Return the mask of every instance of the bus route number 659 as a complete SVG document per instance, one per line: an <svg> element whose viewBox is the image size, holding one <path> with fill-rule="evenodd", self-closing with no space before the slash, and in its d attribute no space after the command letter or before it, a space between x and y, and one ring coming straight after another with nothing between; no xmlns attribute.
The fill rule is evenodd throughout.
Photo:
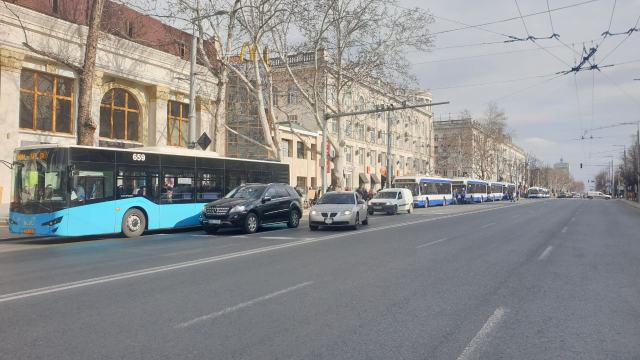
<svg viewBox="0 0 640 360"><path fill-rule="evenodd" d="M134 153L132 157L134 161L145 161L145 154L138 154Z"/></svg>

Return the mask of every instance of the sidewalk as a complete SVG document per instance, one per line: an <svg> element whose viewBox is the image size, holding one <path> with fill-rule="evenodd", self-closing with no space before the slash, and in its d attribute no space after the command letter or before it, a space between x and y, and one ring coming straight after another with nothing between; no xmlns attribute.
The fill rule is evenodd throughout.
<svg viewBox="0 0 640 360"><path fill-rule="evenodd" d="M640 210L640 203L637 203L639 202L623 199L617 199L617 201L621 201L626 204L639 210Z"/></svg>

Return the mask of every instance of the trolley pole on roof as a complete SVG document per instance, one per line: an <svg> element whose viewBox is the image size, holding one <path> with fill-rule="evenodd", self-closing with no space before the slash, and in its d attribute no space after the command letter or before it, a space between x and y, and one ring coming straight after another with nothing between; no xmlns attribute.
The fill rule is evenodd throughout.
<svg viewBox="0 0 640 360"><path fill-rule="evenodd" d="M325 112L325 125L329 119L342 117L386 112L390 113L395 111L415 108L426 107L449 104L448 100L447 102L412 105L406 105L406 102L403 102L402 106L395 107L394 104L384 105L376 105L374 110L366 110L354 112L334 114L329 114ZM391 130L392 126L391 120L391 116L387 116L387 136L388 140L387 145L387 176L386 187L389 188L391 184L392 176L391 169L392 171L392 149L391 144L392 134ZM323 130L323 139L326 135L326 124Z"/></svg>

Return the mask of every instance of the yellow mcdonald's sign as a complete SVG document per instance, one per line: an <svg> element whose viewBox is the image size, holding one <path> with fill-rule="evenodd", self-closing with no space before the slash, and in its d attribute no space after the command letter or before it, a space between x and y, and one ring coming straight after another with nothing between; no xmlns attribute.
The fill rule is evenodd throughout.
<svg viewBox="0 0 640 360"><path fill-rule="evenodd" d="M240 59L241 63L246 61L245 56L245 50L249 48L249 61L253 61L254 59L255 53L257 49L255 45L253 46L248 42L244 42L243 45L241 49ZM265 45L265 47L263 53L263 57L265 60L266 64L269 64L268 49Z"/></svg>

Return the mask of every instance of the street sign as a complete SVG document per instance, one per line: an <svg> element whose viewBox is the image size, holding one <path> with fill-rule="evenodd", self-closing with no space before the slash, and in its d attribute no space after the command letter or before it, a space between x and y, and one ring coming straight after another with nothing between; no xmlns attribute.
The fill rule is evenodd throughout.
<svg viewBox="0 0 640 360"><path fill-rule="evenodd" d="M206 150L212 142L206 132L201 135L202 136L198 139L197 143L199 147L203 150Z"/></svg>

